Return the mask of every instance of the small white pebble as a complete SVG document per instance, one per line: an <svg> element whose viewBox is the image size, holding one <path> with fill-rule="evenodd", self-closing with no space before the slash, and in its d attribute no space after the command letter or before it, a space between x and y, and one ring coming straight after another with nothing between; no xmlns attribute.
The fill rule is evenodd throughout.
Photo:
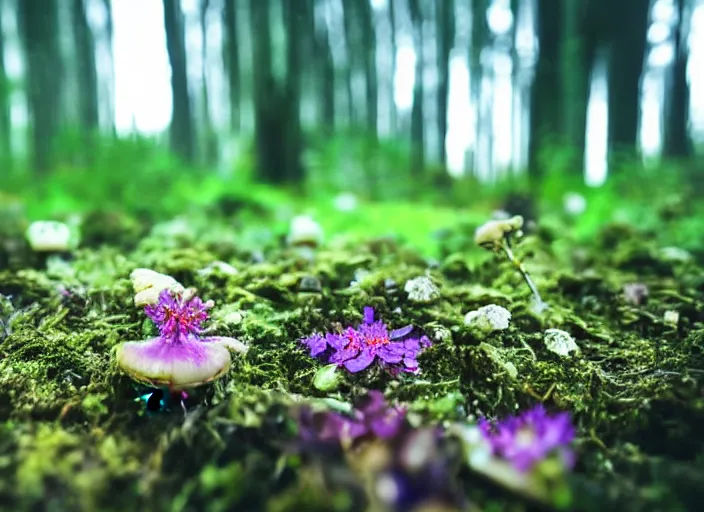
<svg viewBox="0 0 704 512"><path fill-rule="evenodd" d="M452 334L450 330L444 327L436 327L433 333L433 337L435 341L444 342L449 342L452 338Z"/></svg>
<svg viewBox="0 0 704 512"><path fill-rule="evenodd" d="M300 245L312 246L317 247L323 242L323 230L319 223L310 216L306 215L298 215L291 220L287 241L289 245L295 246Z"/></svg>
<svg viewBox="0 0 704 512"><path fill-rule="evenodd" d="M466 325L475 327L484 332L508 329L511 317L511 313L506 308L494 304L490 304L473 311L468 312L465 316L464 323Z"/></svg>
<svg viewBox="0 0 704 512"><path fill-rule="evenodd" d="M544 341L546 348L550 351L563 357L569 356L573 351L576 355L581 351L570 334L565 331L558 329L548 329L544 331Z"/></svg>
<svg viewBox="0 0 704 512"><path fill-rule="evenodd" d="M566 213L572 216L578 216L585 212L587 208L587 202L586 198L582 194L571 192L564 195L563 200L563 207Z"/></svg>
<svg viewBox="0 0 704 512"><path fill-rule="evenodd" d="M423 303L432 301L440 296L440 292L436 284L427 276L420 276L407 281L404 286L404 290L408 295L409 300L413 302Z"/></svg>
<svg viewBox="0 0 704 512"><path fill-rule="evenodd" d="M164 289L168 289L176 293L184 293L185 289L181 284L172 277L146 268L139 268L131 271L130 278L135 293L134 302L136 307L141 307L150 304L154 304L158 301L159 295Z"/></svg>
<svg viewBox="0 0 704 512"><path fill-rule="evenodd" d="M237 269L231 265L225 262L217 260L209 264L205 267L198 270L197 272L200 276L205 277L209 276L214 273L217 272L221 273L225 275L234 275L238 273Z"/></svg>
<svg viewBox="0 0 704 512"><path fill-rule="evenodd" d="M38 252L60 252L69 250L71 243L71 232L69 226L65 223L54 221L34 221L28 228L26 232L26 237L32 249Z"/></svg>
<svg viewBox="0 0 704 512"><path fill-rule="evenodd" d="M345 192L336 196L334 200L334 205L335 209L341 212L349 212L353 211L357 209L358 203L357 197L353 194L349 192Z"/></svg>
<svg viewBox="0 0 704 512"><path fill-rule="evenodd" d="M663 318L663 322L667 325L673 327L677 327L679 320L679 312L672 310L668 310L664 312Z"/></svg>

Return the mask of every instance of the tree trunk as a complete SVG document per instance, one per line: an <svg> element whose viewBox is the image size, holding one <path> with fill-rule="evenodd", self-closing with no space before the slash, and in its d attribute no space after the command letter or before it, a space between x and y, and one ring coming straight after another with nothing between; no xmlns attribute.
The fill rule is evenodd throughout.
<svg viewBox="0 0 704 512"><path fill-rule="evenodd" d="M224 34L224 52L223 59L228 78L230 110L230 124L231 128L234 132L238 132L241 127L240 111L241 91L240 62L238 43L238 7L235 0L224 0L223 18Z"/></svg>
<svg viewBox="0 0 704 512"><path fill-rule="evenodd" d="M439 153L442 165L446 165L446 154L445 141L447 133L448 117L449 75L449 61L454 39L454 0L436 0L438 47L438 68L439 72L438 95L438 135Z"/></svg>
<svg viewBox="0 0 704 512"><path fill-rule="evenodd" d="M300 180L303 174L301 163L300 90L300 29L301 17L295 8L294 0L286 0L284 7L285 24L287 29L287 69L285 86L277 82L273 73L271 32L270 23L270 0L251 0L250 6L252 38L255 121L255 139L258 173L261 180L270 183L294 182Z"/></svg>
<svg viewBox="0 0 704 512"><path fill-rule="evenodd" d="M484 68L482 64L481 54L485 49L489 40L489 29L487 25L486 16L490 0L480 0L472 4L471 10L472 18L472 24L469 54L470 86L471 101L474 105L476 114L475 121L475 134L473 168L475 175L484 159L491 161L492 153L490 145L493 137L492 118L485 119L482 111L484 107L482 104L485 99L482 93L482 81L484 77ZM484 140L488 143L485 148Z"/></svg>
<svg viewBox="0 0 704 512"><path fill-rule="evenodd" d="M561 63L561 93L562 108L561 117L561 132L570 154L567 164L570 170L577 171L581 177L584 173L584 160L586 145L586 121L590 82L590 75L594 62L596 47L596 40L586 29L584 21L588 19L587 12L588 6L581 0L575 0L563 3L562 24L560 59Z"/></svg>
<svg viewBox="0 0 704 512"><path fill-rule="evenodd" d="M7 75L4 55L5 45L5 34L0 31L0 164L6 170L10 168L12 163L11 138L10 99L10 92L9 81ZM0 1L0 26L2 26L2 6Z"/></svg>
<svg viewBox="0 0 704 512"><path fill-rule="evenodd" d="M367 129L372 140L376 140L378 136L377 124L378 120L378 87L376 57L376 32L374 24L374 15L370 1L366 0L359 1L360 13L362 28L362 38L361 42L364 53L365 83L366 114L367 118Z"/></svg>
<svg viewBox="0 0 704 512"><path fill-rule="evenodd" d="M201 95L202 121L203 162L207 165L213 165L217 163L218 159L218 143L217 136L213 127L210 112L210 103L208 89L207 75L208 71L207 32L207 17L210 6L210 0L201 0L199 13L201 33L201 60L202 64L201 71Z"/></svg>
<svg viewBox="0 0 704 512"><path fill-rule="evenodd" d="M21 34L23 40L27 66L26 77L28 103L31 126L30 132L32 153L32 165L36 172L45 173L50 169L52 162L53 145L60 126L60 116L61 102L56 99L62 97L62 86L63 80L58 35L58 6L56 0L23 0L18 3L18 16Z"/></svg>
<svg viewBox="0 0 704 512"><path fill-rule="evenodd" d="M357 18L354 12L354 2L360 0L342 0L345 44L345 50L347 58L344 70L345 75L348 100L348 121L349 125L354 126L359 122L358 110L355 106L354 81L354 76L357 66L357 58L355 49L356 43L353 27L356 27Z"/></svg>
<svg viewBox="0 0 704 512"><path fill-rule="evenodd" d="M423 14L421 10L421 4L420 0L409 0L409 4L413 29L414 44L416 55L415 78L413 97L413 103L411 115L411 141L412 145L411 160L411 173L416 176L422 174L425 162L425 150L424 146L425 142L424 131L424 107L423 103L424 93L424 82L423 78L424 64L423 51L424 45L423 26Z"/></svg>
<svg viewBox="0 0 704 512"><path fill-rule="evenodd" d="M390 24L390 32L392 56L391 71L391 78L390 82L391 86L390 97L390 135L395 137L397 129L398 115L395 99L395 87L397 50L396 33L396 0L388 0Z"/></svg>
<svg viewBox="0 0 704 512"><path fill-rule="evenodd" d="M685 34L683 34L684 0L676 0L679 13L679 20L675 36L675 60L673 66L671 78L671 85L664 137L663 154L668 157L687 157L692 155L693 151L692 142L689 136L688 129L689 89L686 77L688 56Z"/></svg>
<svg viewBox="0 0 704 512"><path fill-rule="evenodd" d="M111 0L104 0L102 1L106 16L106 34L110 51L108 52L109 66L109 74L107 78L109 84L107 97L101 101L108 101L107 116L108 120L106 124L109 128L112 135L116 135L114 95L115 79L114 62L112 52L112 47L114 30L112 13Z"/></svg>
<svg viewBox="0 0 704 512"><path fill-rule="evenodd" d="M645 56L649 2L642 0L623 0L612 4L610 19L610 50L608 74L608 138L609 156L614 157L615 153L621 151L631 155L635 154L638 137L638 131L640 104L640 86Z"/></svg>
<svg viewBox="0 0 704 512"><path fill-rule="evenodd" d="M90 159L90 147L92 146L93 138L99 132L98 82L95 55L95 47L94 38L86 16L84 0L73 0L72 17L76 42L76 53L78 61L77 69L78 73L79 119L83 140L89 150L85 152Z"/></svg>
<svg viewBox="0 0 704 512"><path fill-rule="evenodd" d="M186 162L193 163L195 159L195 135L188 82L183 17L179 0L163 0L164 14L164 22L168 54L171 68L172 102L172 118L170 128L170 144L173 152L179 156Z"/></svg>
<svg viewBox="0 0 704 512"><path fill-rule="evenodd" d="M315 24L315 31L314 40L316 59L319 65L318 76L316 82L319 86L320 110L320 122L325 133L332 134L335 127L335 69L332 52L330 45L327 23Z"/></svg>
<svg viewBox="0 0 704 512"><path fill-rule="evenodd" d="M538 0L537 33L539 48L539 53L531 95L530 157L529 164L530 175L532 179L539 180L543 173L541 158L541 148L547 143L555 143L560 135L562 116L560 110L561 101L559 95L562 84L560 78L560 52L561 32L560 28L563 21L562 11L564 7L564 0Z"/></svg>
<svg viewBox="0 0 704 512"><path fill-rule="evenodd" d="M287 57L285 93L283 107L285 131L283 135L283 145L286 162L285 171L286 169L285 180L290 183L297 183L302 181L304 173L301 160L302 144L302 134L300 116L301 94L301 67L302 45L307 14L300 13L304 9L313 9L313 4L311 0L284 0L284 7L285 23L287 34Z"/></svg>

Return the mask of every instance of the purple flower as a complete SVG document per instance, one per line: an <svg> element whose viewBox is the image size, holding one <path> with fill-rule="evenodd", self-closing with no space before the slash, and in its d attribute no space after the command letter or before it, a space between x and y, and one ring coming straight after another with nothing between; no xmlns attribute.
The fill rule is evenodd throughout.
<svg viewBox="0 0 704 512"><path fill-rule="evenodd" d="M172 391L193 387L215 380L226 373L231 363L231 351L244 352L248 349L243 343L233 338L216 336L202 337L202 324L208 317L207 310L213 306L212 301L204 302L194 294L194 290L188 290L183 294L173 295L168 289L160 293L158 304L145 306L145 312L156 324L160 332L160 336L142 341L132 341L123 343L118 347L116 355L118 364L123 370L135 379L155 387L167 387Z"/></svg>
<svg viewBox="0 0 704 512"><path fill-rule="evenodd" d="M381 439L390 439L398 435L407 425L405 408L390 406L386 403L383 394L379 391L369 391L367 395L357 401L351 415L344 415L336 412L328 411L314 412L308 407L301 408L298 414L299 436L304 443L354 441L363 437L369 437Z"/></svg>
<svg viewBox="0 0 704 512"><path fill-rule="evenodd" d="M355 373L367 368L377 360L386 368L394 372L402 371L412 373L419 373L417 358L418 354L425 348L432 344L426 335L419 338L410 337L414 326L408 326L389 332L386 324L381 321L374 321L374 308L367 306L364 310L364 321L357 329L349 327L340 333L315 334L301 341L309 348L312 357L320 356L330 349L332 353L328 356L328 362L343 366L349 371Z"/></svg>
<svg viewBox="0 0 704 512"><path fill-rule="evenodd" d="M204 302L197 296L190 294L174 295L167 290L163 290L160 294L157 304L145 306L145 313L158 327L162 338L176 341L181 338L202 333L202 323L208 319L207 310L215 306L212 301Z"/></svg>
<svg viewBox="0 0 704 512"><path fill-rule="evenodd" d="M568 413L559 413L550 417L543 406L539 404L533 408L517 416L511 416L493 424L485 419L480 420L479 427L484 438L489 444L494 455L507 460L518 470L522 472L530 471L535 465L548 457L555 455L561 458L566 467L571 468L574 464L574 454L569 446L576 435Z"/></svg>

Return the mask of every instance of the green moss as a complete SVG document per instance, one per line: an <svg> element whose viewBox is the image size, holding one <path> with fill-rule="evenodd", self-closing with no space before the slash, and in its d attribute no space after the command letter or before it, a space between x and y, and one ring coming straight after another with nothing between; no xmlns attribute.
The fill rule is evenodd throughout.
<svg viewBox="0 0 704 512"><path fill-rule="evenodd" d="M131 242L119 238L122 247L81 248L70 263L47 270L0 271L0 413L0 454L0 492L18 511L58 503L70 510L152 509L156 510L295 509L305 503L311 511L339 499L339 511L353 508L355 497L337 490L322 501L314 478L281 452L292 429L286 410L295 401L327 395L312 385L321 363L311 358L298 341L301 337L361 322L363 307L370 304L393 329L413 323L434 339L434 346L420 355L421 376L394 379L380 370L344 374L332 397L345 401L369 388L384 389L392 399L407 402L422 421L457 421L482 415L499 416L540 401L574 413L578 428L579 477L601 489L651 505L667 498L629 493L632 488L661 489L656 476L644 476L659 458L697 470L694 454L704 449L698 430L704 420L701 377L704 360L701 266L663 260L656 247L622 226L612 226L589 246L550 244L550 233L539 233L517 245L516 255L524 261L550 308L539 316L531 310L530 292L510 264L485 251L451 252L429 274L442 293L437 300L422 306L409 303L403 287L406 280L427 273L427 261L397 241L334 242L307 260L283 248L270 248L265 261L256 262L227 243L166 243L161 235L145 239L133 250L125 249ZM213 385L195 390L187 402L191 413L185 421L179 407L161 415L141 415L137 387L113 366L111 352L118 342L150 336L155 331L134 304L128 273L139 266L170 274L215 302L214 323L217 334L235 336L250 345L248 354L234 357L230 374ZM513 312L510 328L481 341L463 323L464 313L494 302ZM582 352L575 358L561 358L545 349L542 333L545 328L563 328L574 337ZM622 298L623 284L638 281L650 286L649 302L637 307ZM489 509L498 497L474 482L472 494ZM219 259L236 267L235 274L200 271ZM300 280L311 275L320 281L321 291L301 292ZM665 325L662 314L673 308L681 315L677 327ZM462 229L454 242L471 240L471 230Z"/></svg>

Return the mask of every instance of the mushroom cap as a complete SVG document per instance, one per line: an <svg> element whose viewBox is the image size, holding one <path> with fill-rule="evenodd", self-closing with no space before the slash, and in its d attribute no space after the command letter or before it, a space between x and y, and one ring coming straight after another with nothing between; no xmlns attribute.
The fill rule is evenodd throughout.
<svg viewBox="0 0 704 512"><path fill-rule="evenodd" d="M491 220L480 226L475 232L474 240L477 245L489 247L499 243L505 236L518 231L522 228L524 220L522 216L517 215L509 219L503 220Z"/></svg>
<svg viewBox="0 0 704 512"><path fill-rule="evenodd" d="M193 336L185 336L178 340L171 341L158 337L142 341L125 342L119 346L116 355L118 365L134 379L156 387L166 386L175 391L191 388L213 381L224 375L230 367L231 361L230 350L245 351L247 346L236 340L224 337L200 338Z"/></svg>

